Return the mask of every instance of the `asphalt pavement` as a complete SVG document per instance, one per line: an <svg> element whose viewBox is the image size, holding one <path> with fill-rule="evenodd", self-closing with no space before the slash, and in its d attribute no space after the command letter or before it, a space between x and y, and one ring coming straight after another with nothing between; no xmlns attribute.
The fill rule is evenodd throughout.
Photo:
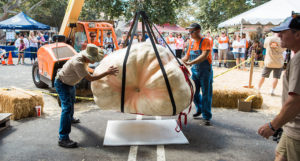
<svg viewBox="0 0 300 161"><path fill-rule="evenodd" d="M240 112L235 109L231 109L213 108L213 113L212 126L203 126L201 119L193 119L191 114L195 112L194 108L188 118L188 125L183 127L183 132L191 144L185 145L143 146L136 146L136 155L132 158L132 147L127 146L117 147L111 147L103 146L103 142L107 123L108 120L131 120L136 118L136 115L127 114L111 111L104 111L97 108L92 108L80 112L75 110L76 117L80 118L81 123L72 126L71 138L79 143L79 148L73 149L68 149L62 148L57 145L58 138L59 118L59 114L60 109L54 99L49 99L47 95L45 100L53 103L46 102L45 105L49 104L59 113L45 115L39 118L29 118L16 121L11 121L11 127L5 130L0 132L0 161L36 161L41 160L50 161L54 160L59 161L111 161L137 160L140 161L198 161L267 161L274 160L274 151L277 143L270 139L266 140L257 134L257 129L275 116L269 115L262 112ZM11 66L0 66L0 88L4 88L14 86L26 89L37 89L33 83L31 75L31 64ZM175 119L178 117L162 117L162 119ZM155 119L155 117L151 117L143 116L143 119ZM83 102L78 104L86 106ZM157 149L164 150L159 152ZM30 61L26 60L27 64Z"/></svg>

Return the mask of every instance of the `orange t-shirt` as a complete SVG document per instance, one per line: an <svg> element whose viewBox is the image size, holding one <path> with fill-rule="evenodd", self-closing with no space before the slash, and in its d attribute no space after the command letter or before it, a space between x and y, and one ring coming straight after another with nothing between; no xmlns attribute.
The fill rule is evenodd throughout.
<svg viewBox="0 0 300 161"><path fill-rule="evenodd" d="M207 59L211 65L212 61L211 48L211 43L209 39L207 38L205 38L202 42L201 46L202 54L205 51L209 50L209 54L207 58ZM189 44L189 48L187 52L187 54L188 58L190 55L190 50L199 50L199 45L201 41L202 40L196 41L194 41L193 48L191 49L192 40L190 40Z"/></svg>
<svg viewBox="0 0 300 161"><path fill-rule="evenodd" d="M99 47L100 45L101 47L101 43L97 41L96 41L92 42L92 43Z"/></svg>

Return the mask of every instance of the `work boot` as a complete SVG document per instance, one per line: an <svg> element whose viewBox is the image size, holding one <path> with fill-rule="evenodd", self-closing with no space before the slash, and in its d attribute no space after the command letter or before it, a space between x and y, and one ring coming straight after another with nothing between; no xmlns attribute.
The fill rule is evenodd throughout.
<svg viewBox="0 0 300 161"><path fill-rule="evenodd" d="M221 63L219 63L219 67L221 67Z"/></svg>
<svg viewBox="0 0 300 161"><path fill-rule="evenodd" d="M193 114L193 117L197 117L201 115L201 112L195 112L197 113Z"/></svg>
<svg viewBox="0 0 300 161"><path fill-rule="evenodd" d="M66 140L60 140L58 141L58 145L65 148L74 148L78 147L77 142L75 142L69 139L64 139Z"/></svg>
<svg viewBox="0 0 300 161"><path fill-rule="evenodd" d="M80 123L80 119L73 118L71 122L73 124L75 124Z"/></svg>

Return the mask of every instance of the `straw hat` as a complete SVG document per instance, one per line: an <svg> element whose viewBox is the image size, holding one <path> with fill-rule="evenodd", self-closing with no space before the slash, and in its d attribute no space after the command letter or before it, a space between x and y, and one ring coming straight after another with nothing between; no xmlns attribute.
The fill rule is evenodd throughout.
<svg viewBox="0 0 300 161"><path fill-rule="evenodd" d="M86 49L80 52L84 56L89 60L93 62L98 62L102 60L104 56L104 54L103 50L96 46L97 45L91 44L87 44L87 45Z"/></svg>

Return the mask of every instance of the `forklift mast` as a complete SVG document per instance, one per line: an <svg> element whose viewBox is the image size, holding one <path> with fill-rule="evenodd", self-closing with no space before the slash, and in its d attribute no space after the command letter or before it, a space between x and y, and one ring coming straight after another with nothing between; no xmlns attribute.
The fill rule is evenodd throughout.
<svg viewBox="0 0 300 161"><path fill-rule="evenodd" d="M68 4L64 18L59 32L59 35L64 35L65 37L69 37L69 34L71 30L71 26L68 24L76 24L80 15L80 13L84 4L85 0L69 0L68 3Z"/></svg>

